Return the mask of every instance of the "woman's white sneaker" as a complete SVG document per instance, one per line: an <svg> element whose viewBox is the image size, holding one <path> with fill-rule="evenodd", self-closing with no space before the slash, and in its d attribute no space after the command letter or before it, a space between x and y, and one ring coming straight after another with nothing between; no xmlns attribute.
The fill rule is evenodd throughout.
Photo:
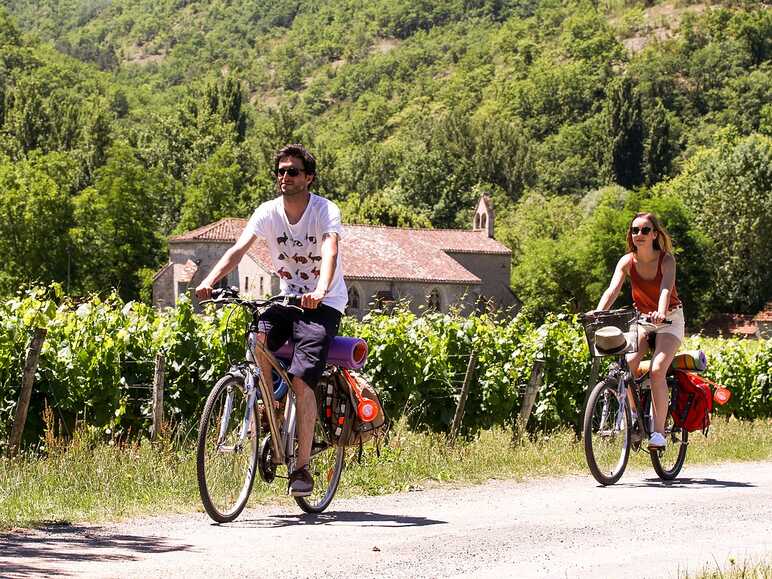
<svg viewBox="0 0 772 579"><path fill-rule="evenodd" d="M649 448L656 449L664 449L666 445L666 439L660 432L655 432L651 434L649 441Z"/></svg>

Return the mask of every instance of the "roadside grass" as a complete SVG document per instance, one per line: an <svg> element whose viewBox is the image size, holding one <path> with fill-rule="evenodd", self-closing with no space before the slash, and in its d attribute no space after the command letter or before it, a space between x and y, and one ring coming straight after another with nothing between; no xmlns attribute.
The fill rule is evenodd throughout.
<svg viewBox="0 0 772 579"><path fill-rule="evenodd" d="M101 442L84 432L78 432L69 443L49 436L45 443L46 452L0 460L0 530L30 527L46 523L98 522L136 516L202 510L196 482L195 451L190 440L181 441L168 438L155 443L145 440L122 445ZM582 446L568 430L524 440L512 446L510 432L500 429L482 432L476 439L449 445L444 436L411 432L399 424L392 431L388 444L382 445L379 457L372 445L365 448L360 463L356 448L347 452L347 463L338 496L376 495L446 484L475 484L491 479L526 479L574 474L589 477ZM772 420L759 420L754 422L726 421L716 418L707 437L693 433L685 466L731 461L772 460ZM293 504L284 494L284 479L278 479L268 486L257 478L249 504L275 502ZM628 469L651 469L647 453L632 454Z"/></svg>
<svg viewBox="0 0 772 579"><path fill-rule="evenodd" d="M736 559L730 558L727 564L722 568L717 565L707 566L694 575L679 573L677 579L772 579L772 564L767 561L762 561L756 562L747 560L741 563L737 563Z"/></svg>

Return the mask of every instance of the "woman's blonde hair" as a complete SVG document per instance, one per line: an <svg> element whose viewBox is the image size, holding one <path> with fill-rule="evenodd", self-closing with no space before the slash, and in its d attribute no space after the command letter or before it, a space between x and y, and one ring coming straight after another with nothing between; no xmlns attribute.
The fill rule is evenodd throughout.
<svg viewBox="0 0 772 579"><path fill-rule="evenodd" d="M673 247L672 238L653 213L647 212L642 212L636 214L629 224L626 236L627 252L636 252L636 248L632 239L632 224L636 219L641 218L647 219L652 225L654 229L658 234L653 243L653 247L666 253L672 253Z"/></svg>

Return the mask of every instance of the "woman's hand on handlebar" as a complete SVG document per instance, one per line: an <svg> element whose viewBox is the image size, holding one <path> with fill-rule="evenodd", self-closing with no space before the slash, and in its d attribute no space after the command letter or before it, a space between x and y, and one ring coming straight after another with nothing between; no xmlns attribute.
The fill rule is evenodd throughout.
<svg viewBox="0 0 772 579"><path fill-rule="evenodd" d="M668 325L673 323L657 312L651 312L648 314L641 314L641 315L637 323L646 330L644 331L652 331L663 325Z"/></svg>
<svg viewBox="0 0 772 579"><path fill-rule="evenodd" d="M648 320L652 323L656 325L661 325L667 321L665 315L660 313L659 311L651 311L647 316Z"/></svg>

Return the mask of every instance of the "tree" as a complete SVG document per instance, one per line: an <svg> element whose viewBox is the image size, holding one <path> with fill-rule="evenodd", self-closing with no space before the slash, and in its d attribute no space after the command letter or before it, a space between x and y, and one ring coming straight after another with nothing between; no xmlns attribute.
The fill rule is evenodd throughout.
<svg viewBox="0 0 772 579"><path fill-rule="evenodd" d="M227 142L218 148L214 154L194 169L188 181L188 186L184 192L184 199L180 220L176 228L178 232L190 230L225 217L234 217L248 215L253 209L247 188L250 178L250 171L239 147L233 143Z"/></svg>
<svg viewBox="0 0 772 579"><path fill-rule="evenodd" d="M642 167L644 147L644 128L642 118L642 108L640 95L631 77L625 76L614 81L609 92L607 107L607 117L608 121L610 166L614 181L625 188L631 188L640 185L643 181Z"/></svg>
<svg viewBox="0 0 772 579"><path fill-rule="evenodd" d="M661 100L657 99L655 106L648 116L647 121L647 136L645 144L645 177L647 184L652 185L669 176L672 168L672 161L675 156L675 146L672 140L670 123L668 117L668 113Z"/></svg>
<svg viewBox="0 0 772 579"><path fill-rule="evenodd" d="M429 219L423 214L414 209L397 203L385 193L361 197L353 195L340 204L344 222L354 224L363 224L382 225L394 227L423 228L432 227Z"/></svg>
<svg viewBox="0 0 772 579"><path fill-rule="evenodd" d="M0 162L0 251L2 257L0 293L13 293L19 286L35 282L68 281L68 253L71 245L68 232L72 217L72 209L66 183L60 184L46 171L49 160L53 169L60 165L62 154L51 154L55 159L42 156L33 161L24 161L13 163L7 160Z"/></svg>
<svg viewBox="0 0 772 579"><path fill-rule="evenodd" d="M237 143L243 141L245 137L247 122L246 115L243 109L243 99L241 83L237 80L230 76L218 82L210 82L206 87L204 97L204 112L215 117L223 124L232 124Z"/></svg>
<svg viewBox="0 0 772 579"><path fill-rule="evenodd" d="M72 232L75 244L77 273L81 289L89 291L104 291L115 287L124 299L137 299L141 284L139 273L142 267L156 267L160 262L163 242L159 234L158 214L155 210L168 185L158 171L149 170L137 159L136 151L124 142L118 142L110 150L107 163L98 170L94 185L81 192L75 199L75 227Z"/></svg>
<svg viewBox="0 0 772 579"><path fill-rule="evenodd" d="M725 133L722 142L716 147L700 150L686 165L683 172L670 182L661 184L657 191L668 191L680 198L691 213L695 224L712 241L713 251L691 259L705 259L711 265L716 306L722 309L744 313L756 313L772 294L772 221L772 137L755 134L741 139Z"/></svg>

